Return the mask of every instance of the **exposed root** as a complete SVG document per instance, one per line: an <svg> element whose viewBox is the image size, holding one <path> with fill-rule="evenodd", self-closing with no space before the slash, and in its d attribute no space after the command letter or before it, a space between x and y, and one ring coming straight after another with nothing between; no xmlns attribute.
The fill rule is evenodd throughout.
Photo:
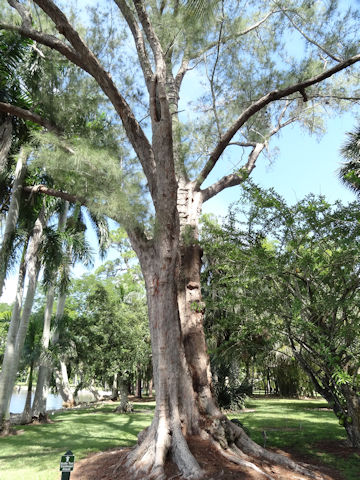
<svg viewBox="0 0 360 480"><path fill-rule="evenodd" d="M17 434L17 430L13 428L12 428L10 420L4 420L1 426L0 432L0 436L1 438L4 437L15 435Z"/></svg>
<svg viewBox="0 0 360 480"><path fill-rule="evenodd" d="M305 467L282 455L269 451L257 444L247 436L245 432L239 427L225 418L224 420L227 424L227 429L231 429L231 436L234 444L242 451L250 456L265 460L271 463L274 463L290 469L297 473L316 480L320 480L323 478Z"/></svg>
<svg viewBox="0 0 360 480"><path fill-rule="evenodd" d="M253 463L243 459L243 454L239 455L237 451L242 452L237 449L235 450L232 449L234 453L231 453L227 450L223 450L218 443L213 440L210 440L220 454L230 461L238 465L246 467L251 469L262 475L270 480L275 480L275 479L262 470L257 466Z"/></svg>
<svg viewBox="0 0 360 480"><path fill-rule="evenodd" d="M179 427L173 430L172 454L174 461L185 478L193 480L197 480L203 478L204 474L199 464L191 452L186 441Z"/></svg>

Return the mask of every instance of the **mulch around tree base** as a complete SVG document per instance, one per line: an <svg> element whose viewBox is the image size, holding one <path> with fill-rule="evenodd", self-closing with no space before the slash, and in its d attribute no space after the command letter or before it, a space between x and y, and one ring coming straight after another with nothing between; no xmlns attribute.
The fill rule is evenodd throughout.
<svg viewBox="0 0 360 480"><path fill-rule="evenodd" d="M189 439L190 449L206 473L205 480L265 480L265 476L256 472L252 469L236 465L222 457L208 442L196 437ZM115 468L121 465L130 448L120 448L97 453L75 463L75 467L70 480L133 480L133 475L122 466ZM276 450L277 453L282 453L297 462L306 463L310 470L317 473L319 479L328 480L345 480L342 475L318 462L312 457L305 457L298 454ZM271 465L265 462L256 461L256 465L276 480L308 480L310 479L278 465ZM176 466L168 459L165 469L167 480L181 480L182 478ZM145 476L142 480L146 480Z"/></svg>

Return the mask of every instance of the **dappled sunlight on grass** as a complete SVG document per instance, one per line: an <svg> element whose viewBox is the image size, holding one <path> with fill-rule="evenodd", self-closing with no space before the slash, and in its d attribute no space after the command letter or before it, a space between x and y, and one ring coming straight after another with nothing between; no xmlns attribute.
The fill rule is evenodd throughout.
<svg viewBox="0 0 360 480"><path fill-rule="evenodd" d="M155 402L136 403L133 404L135 412L131 414L117 414L113 412L117 404L105 404L82 410L72 410L56 413L51 417L54 423L42 425L18 426L21 434L6 438L0 438L0 480L59 480L59 464L61 455L70 448L75 454L75 462L94 452L124 446L130 446L136 443L138 433L150 424L155 408ZM266 447L308 454L337 469L343 473L346 480L358 480L360 468L360 456L355 452L344 458L321 450L317 444L326 441L342 442L346 439L345 430L338 425L338 420L323 400L300 400L268 398L254 398L247 401L246 410L229 415L230 418L238 418L249 431L252 438L260 444L264 444L263 430L266 432Z"/></svg>
<svg viewBox="0 0 360 480"><path fill-rule="evenodd" d="M326 402L322 399L309 400L262 398L250 398L246 403L244 411L236 414L229 415L230 418L238 418L248 430L252 439L261 445L265 444L264 431L266 438L266 447L294 451L304 454L312 455L328 465L342 472L347 480L359 480L360 456L356 453L350 454L346 459L335 456L321 450L321 442L340 442L344 443L347 439L345 429L339 425L338 420Z"/></svg>
<svg viewBox="0 0 360 480"><path fill-rule="evenodd" d="M75 453L77 461L90 453L120 446L130 446L136 443L138 432L150 424L153 413L153 406L148 404L137 404L134 414L120 414L112 413L116 405L108 405L91 409L66 411L56 414L51 417L54 423L41 425L18 426L17 430L25 430L19 435L0 439L0 480L14 480L18 478L22 480L54 480L59 478L59 467L60 457L68 448Z"/></svg>

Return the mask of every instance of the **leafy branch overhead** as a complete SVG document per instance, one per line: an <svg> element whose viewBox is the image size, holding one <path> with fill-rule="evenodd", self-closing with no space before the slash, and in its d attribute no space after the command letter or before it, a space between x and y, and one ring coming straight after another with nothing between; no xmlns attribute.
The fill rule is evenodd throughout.
<svg viewBox="0 0 360 480"><path fill-rule="evenodd" d="M293 121L306 121L305 116L314 118L314 110L323 112L321 105L342 94L342 98L358 99L356 85L347 82L349 92L339 89L336 82L326 82L358 62L360 57L355 48L353 25L357 17L356 10L348 15L348 30L334 33L341 23L341 14L330 10L317 13L318 18L310 23L315 7L290 5L273 1L266 12L255 9L248 11L240 3L224 9L221 2L212 2L211 7L203 1L163 2L158 6L137 2L115 1L116 6L124 18L116 17L121 29L127 25L136 47L140 67L149 96L148 104L135 97L127 99L127 86L115 73L102 67L106 60L90 35L82 37L71 20L72 12L67 15L52 1L40 0L35 2L47 16L47 33L38 28L35 12L16 0L9 3L21 17L21 25L3 21L0 25L3 31L16 32L59 53L89 74L118 114L130 145L137 155L146 179L148 190L156 211L158 204L157 170L162 166L154 153L152 143L158 141L154 128L151 138L136 117L143 117L148 111L153 123L157 110L152 111L152 105L159 101L163 114L168 107L172 112L172 127L176 161L184 165L177 165L177 175L196 178L195 188L199 190L204 182L231 145L239 145L249 159L240 168L244 175L231 171L202 192L204 202L226 188L239 184L252 171L260 154L266 151L272 135ZM203 94L195 105L200 127L196 132L190 121L186 127L184 116L178 114L178 102L184 79L195 67L200 78L206 79L204 64L213 69ZM283 51L288 35L298 35L307 47L309 55L300 61L289 51L286 57ZM51 130L55 128L46 119L15 109L15 105L0 104L0 109L11 114L29 118ZM206 17L207 35L196 36L193 26L183 22L183 15L197 19ZM200 149L197 154L198 140L205 135L208 139L207 151ZM216 139L209 120L216 117L220 137ZM162 81L167 84L167 102L161 100ZM174 34L170 51L164 27ZM281 113L282 105L277 103L285 98L288 102L286 114ZM119 43L125 58L130 61L131 52ZM64 188L72 195L79 195L71 183ZM210 99L210 91L213 98L205 116L200 114ZM253 146L250 154L246 153L247 144ZM220 21L222 32L219 38L217 30ZM141 89L142 79L133 82ZM254 74L251 80L249 70L251 63ZM198 50L197 59L190 55ZM322 33L318 26L325 23ZM120 197L118 206L125 204ZM314 53L319 57L314 61ZM235 78L240 80L236 86Z"/></svg>

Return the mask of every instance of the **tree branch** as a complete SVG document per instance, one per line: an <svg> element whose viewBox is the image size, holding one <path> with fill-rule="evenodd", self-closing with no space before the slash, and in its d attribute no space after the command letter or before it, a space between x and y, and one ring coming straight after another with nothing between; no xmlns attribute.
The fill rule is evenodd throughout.
<svg viewBox="0 0 360 480"><path fill-rule="evenodd" d="M260 26L267 21L270 16L276 13L280 13L280 10L272 10L266 14L263 18L251 26L242 31L235 34L225 36L221 39L221 43L224 44L231 40L234 40L249 33L254 30L255 30ZM189 61L200 57L213 48L217 47L218 41L215 41L210 43L202 50L189 55L188 58Z"/></svg>
<svg viewBox="0 0 360 480"><path fill-rule="evenodd" d="M249 156L248 160L246 164L239 172L230 174L221 178L221 179L202 191L203 202L205 202L223 190L230 187L238 185L245 181L255 167L256 160L267 144L265 142L256 144Z"/></svg>
<svg viewBox="0 0 360 480"><path fill-rule="evenodd" d="M234 136L245 123L254 115L267 105L275 101L302 90L325 80L337 73L360 61L360 53L344 61L339 63L333 67L311 78L282 89L272 91L260 98L243 111L243 112L228 130L223 135L218 143L210 155L208 160L203 169L200 173L196 182L197 187L199 188L216 164L222 154Z"/></svg>
<svg viewBox="0 0 360 480"><path fill-rule="evenodd" d="M4 112L9 114L32 122L42 126L48 130L57 134L60 134L60 129L47 120L35 113L30 111L4 102L0 102L0 111Z"/></svg>
<svg viewBox="0 0 360 480"><path fill-rule="evenodd" d="M25 109L2 102L0 102L0 111L7 113L10 115L27 120L42 126L46 128L48 131L52 132L61 138L61 130L55 125L50 122L39 115L35 113ZM66 144L61 143L61 148L68 153L74 154L74 150Z"/></svg>
<svg viewBox="0 0 360 480"><path fill-rule="evenodd" d="M73 48L66 47L64 50L64 44L53 37L49 45L48 36L38 32L36 40L41 43L60 52L67 58L92 76L109 99L120 117L130 142L134 149L140 161L147 179L151 195L155 198L156 187L155 180L155 165L153 153L151 146L145 134L136 119L130 107L115 85L109 73L105 71L103 67L93 53L81 38L77 31L72 27L64 13L58 8L52 0L33 0L46 14L54 23L58 32L62 34L69 41ZM21 35L28 36L28 32L22 29Z"/></svg>
<svg viewBox="0 0 360 480"><path fill-rule="evenodd" d="M290 15L288 15L285 10L280 7L281 11L286 17L290 22L295 29L310 43L316 46L317 47L330 58L338 62L341 62L342 60L341 58L334 55L314 40L312 39L299 27L297 25L293 20Z"/></svg>
<svg viewBox="0 0 360 480"><path fill-rule="evenodd" d="M270 132L264 142L260 143L250 143L234 142L243 147L252 146L253 148L248 158L246 165L238 172L225 176L206 189L202 191L203 201L204 202L215 196L219 192L227 188L238 185L245 181L251 173L255 167L255 164L260 154L268 144L269 138L275 135L282 128L296 121L294 117L289 119L283 123L280 122L284 116L289 105L289 101L288 101L281 112L276 126Z"/></svg>
<svg viewBox="0 0 360 480"><path fill-rule="evenodd" d="M15 9L16 9L20 16L22 20L22 26L25 28L31 28L32 24L32 18L30 12L25 8L23 4L16 0L8 0L9 5Z"/></svg>
<svg viewBox="0 0 360 480"><path fill-rule="evenodd" d="M79 203L82 205L87 205L87 201L85 198L74 195L58 190L50 188L44 185L36 185L34 186L27 186L23 187L23 191L27 192L31 195L39 193L63 199L68 201L72 203Z"/></svg>
<svg viewBox="0 0 360 480"><path fill-rule="evenodd" d="M157 75L165 75L166 70L165 57L161 44L154 29L153 28L147 13L141 0L133 0L134 5L136 9L138 16L147 38L154 55L156 67L156 71Z"/></svg>
<svg viewBox="0 0 360 480"><path fill-rule="evenodd" d="M40 32L22 25L22 26L13 25L0 22L0 29L17 32L22 36L29 38L38 42L39 43L59 52L67 58L73 63L83 69L83 64L80 57L74 49L67 45L55 36Z"/></svg>
<svg viewBox="0 0 360 480"><path fill-rule="evenodd" d="M124 17L130 29L133 36L139 59L144 76L148 91L150 91L150 84L153 73L148 54L146 50L144 39L140 28L133 14L126 1L127 0L114 0Z"/></svg>

